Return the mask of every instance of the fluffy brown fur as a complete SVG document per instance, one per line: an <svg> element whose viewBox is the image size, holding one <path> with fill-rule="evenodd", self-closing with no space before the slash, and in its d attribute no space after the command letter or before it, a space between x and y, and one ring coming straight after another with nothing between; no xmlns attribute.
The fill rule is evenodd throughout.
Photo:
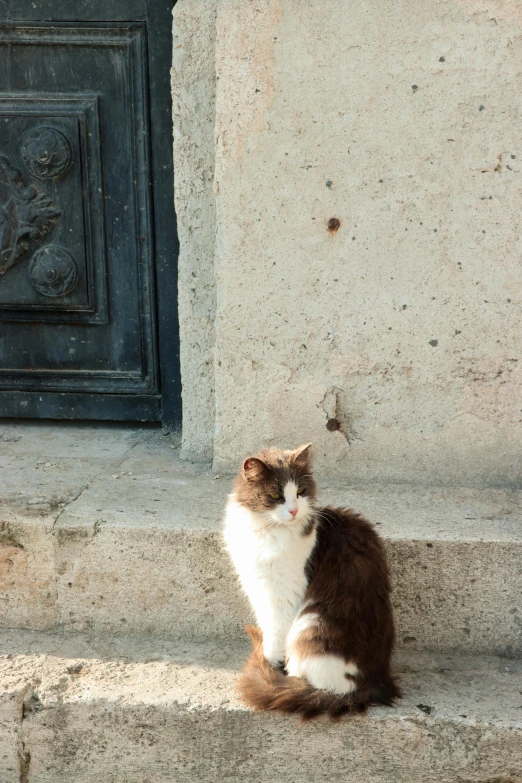
<svg viewBox="0 0 522 783"><path fill-rule="evenodd" d="M332 720L337 720L350 713L364 713L370 703L370 693L361 689L344 697L322 690L318 690L301 678L287 676L283 671L270 665L262 653L262 632L254 626L247 626L246 629L252 641L253 650L238 681L238 691L243 701L255 711L278 711L300 714L302 720L306 722L322 714L328 714Z"/></svg>
<svg viewBox="0 0 522 783"><path fill-rule="evenodd" d="M305 599L309 604L305 611L318 613L322 619L320 625L307 631L299 640L304 652L309 655L324 652L340 656L355 663L362 672L358 684L368 688L371 703L391 704L401 693L392 679L390 664L395 641L395 629L390 596L391 590L388 565L381 541L371 524L358 514L343 508L326 507L317 510L317 543L308 566L310 579Z"/></svg>

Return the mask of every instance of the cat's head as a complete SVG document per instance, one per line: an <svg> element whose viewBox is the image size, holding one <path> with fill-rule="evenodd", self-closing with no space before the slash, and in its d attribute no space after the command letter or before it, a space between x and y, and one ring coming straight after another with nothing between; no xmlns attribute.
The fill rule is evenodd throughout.
<svg viewBox="0 0 522 783"><path fill-rule="evenodd" d="M293 451L271 448L263 450L245 460L236 483L235 492L237 501L251 510L260 514L270 523L292 526L301 524L310 516L316 496L316 486L311 471L311 444L306 444Z"/></svg>

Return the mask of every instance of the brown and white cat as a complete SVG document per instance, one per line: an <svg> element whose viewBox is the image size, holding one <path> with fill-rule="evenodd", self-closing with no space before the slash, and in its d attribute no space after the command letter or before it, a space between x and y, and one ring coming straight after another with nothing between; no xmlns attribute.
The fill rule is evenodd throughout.
<svg viewBox="0 0 522 783"><path fill-rule="evenodd" d="M257 710L277 710L301 714L305 720L326 712L334 719L351 712L364 712L370 704L391 705L401 694L392 676L390 662L395 639L388 566L380 539L372 526L359 515L347 509L315 506L316 486L310 469L310 448L310 443L291 452L270 447L245 460L227 504L224 531L226 547L231 556L242 587L250 601L260 628L247 627L254 649L239 680L239 691L245 703Z"/></svg>

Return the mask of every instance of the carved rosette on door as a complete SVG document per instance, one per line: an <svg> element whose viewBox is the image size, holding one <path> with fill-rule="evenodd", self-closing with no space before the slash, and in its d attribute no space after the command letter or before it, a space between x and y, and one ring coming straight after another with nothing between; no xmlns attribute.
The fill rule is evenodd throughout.
<svg viewBox="0 0 522 783"><path fill-rule="evenodd" d="M38 250L31 259L29 270L30 279L35 288L43 295L49 297L56 297L65 296L71 292L77 280L77 271L73 257L63 248L49 245Z"/></svg>
<svg viewBox="0 0 522 783"><path fill-rule="evenodd" d="M73 161L73 156L71 146L65 135L55 128L43 126L26 131L22 140L21 152L24 163L29 172L39 179L46 180L54 180L63 176L69 169Z"/></svg>

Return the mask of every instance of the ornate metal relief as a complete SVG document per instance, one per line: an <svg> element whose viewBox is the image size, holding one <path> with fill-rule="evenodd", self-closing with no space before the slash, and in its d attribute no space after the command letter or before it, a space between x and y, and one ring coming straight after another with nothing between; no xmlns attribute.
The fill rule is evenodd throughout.
<svg viewBox="0 0 522 783"><path fill-rule="evenodd" d="M28 130L23 136L21 146L21 154L25 165L32 175L43 180L55 180L63 176L72 165L73 157L71 146L65 135L57 129L45 126L40 126Z"/></svg>
<svg viewBox="0 0 522 783"><path fill-rule="evenodd" d="M77 267L71 254L63 248L53 245L48 245L36 251L31 260L29 267L30 280L35 288L42 294L49 297L56 297L65 296L72 291L77 279Z"/></svg>
<svg viewBox="0 0 522 783"><path fill-rule="evenodd" d="M0 276L16 264L29 250L32 244L42 242L55 226L61 214L54 202L34 185L24 186L20 173L11 164L5 156L0 156Z"/></svg>
<svg viewBox="0 0 522 783"><path fill-rule="evenodd" d="M108 278L105 229L105 208L101 159L103 135L100 120L100 100L98 95L74 90L69 93L0 94L0 124L2 129L0 152L0 207L0 273L14 266L12 272L0 277L0 329L4 322L91 324L103 325L108 323ZM69 79L68 54L60 65L65 79ZM24 236L13 230L15 223L24 225ZM116 189L120 189L120 180L114 180ZM23 47L19 50L25 58L26 51Z"/></svg>

